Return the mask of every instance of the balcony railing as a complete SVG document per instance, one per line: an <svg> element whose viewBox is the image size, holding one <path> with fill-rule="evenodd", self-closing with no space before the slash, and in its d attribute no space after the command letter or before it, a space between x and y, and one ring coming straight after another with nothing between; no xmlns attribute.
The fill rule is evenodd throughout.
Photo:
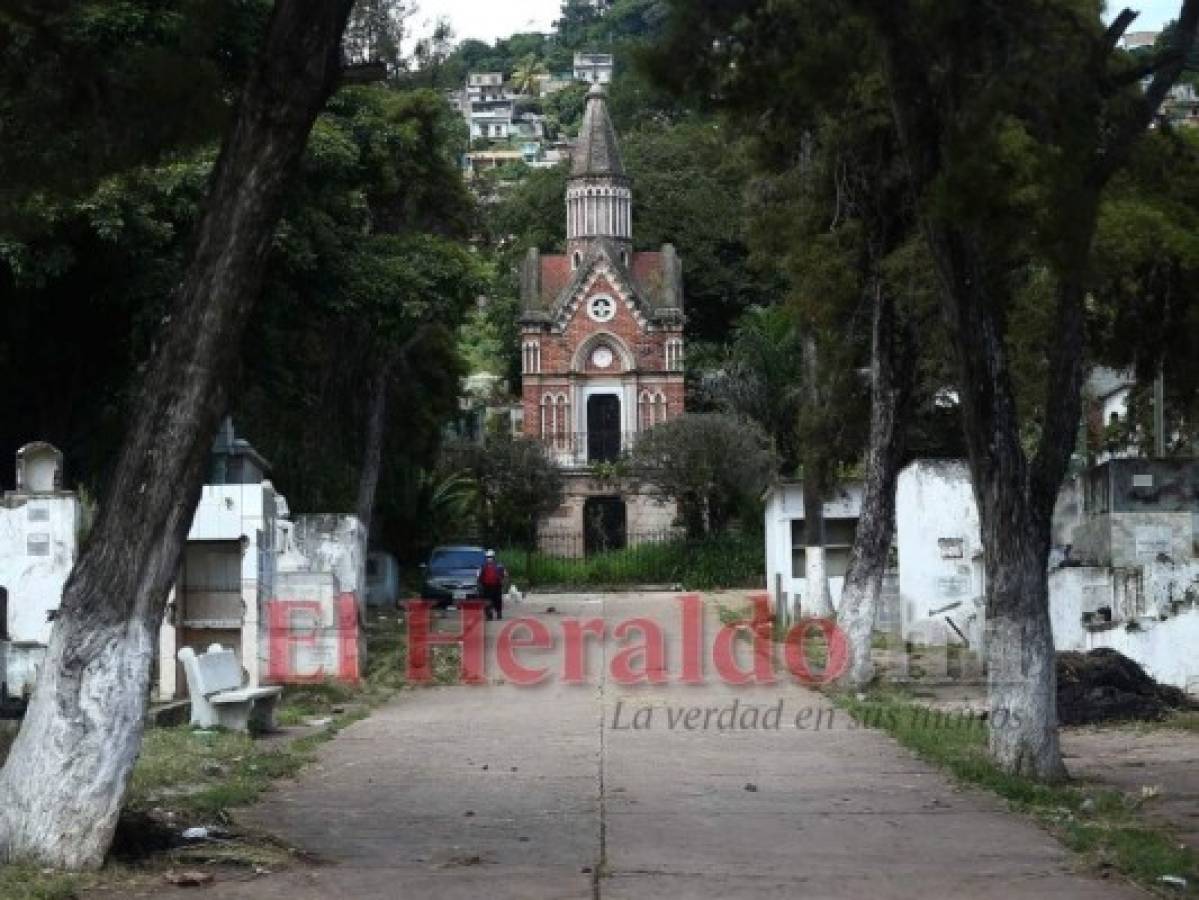
<svg viewBox="0 0 1199 900"><path fill-rule="evenodd" d="M604 463L616 462L631 452L639 435L635 432L607 431L547 433L539 438L551 458L561 466L569 468L582 468Z"/></svg>

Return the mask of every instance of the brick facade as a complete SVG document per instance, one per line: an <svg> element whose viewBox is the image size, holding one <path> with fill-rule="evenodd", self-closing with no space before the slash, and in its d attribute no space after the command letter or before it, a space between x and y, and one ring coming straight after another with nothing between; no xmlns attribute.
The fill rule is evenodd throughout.
<svg viewBox="0 0 1199 900"><path fill-rule="evenodd" d="M653 253L632 251L632 186L624 170L602 87L591 88L564 201L568 227L566 254L528 253L521 272L522 395L525 437L542 441L567 474L567 498L563 509L543 523L543 531L577 536L587 531L588 503L597 500L623 501L624 528L630 542L651 530L670 529L675 508L628 485L593 479L593 467L630 451L639 433L684 413L684 305L681 262L670 244Z"/></svg>
<svg viewBox="0 0 1199 900"><path fill-rule="evenodd" d="M559 322L523 326L522 344L537 347L537 354L526 365L523 384L525 436L537 439L551 430L542 423L542 407L547 393L556 398L565 395L571 407L569 433L583 433L588 431L582 400L589 386L618 383L640 401L644 393L664 399L665 418L672 418L684 412L684 396L682 363L683 333L681 323L667 326L651 325L639 308L634 297L615 272L607 272L596 277L564 305ZM593 298L609 298L615 303L615 315L608 321L597 321L587 312ZM624 410L625 432L643 431L643 421ZM612 362L604 368L597 364L595 351L603 348L609 350ZM671 369L667 367L667 345L670 341L678 348L678 357ZM541 261L554 267L561 258L548 257Z"/></svg>

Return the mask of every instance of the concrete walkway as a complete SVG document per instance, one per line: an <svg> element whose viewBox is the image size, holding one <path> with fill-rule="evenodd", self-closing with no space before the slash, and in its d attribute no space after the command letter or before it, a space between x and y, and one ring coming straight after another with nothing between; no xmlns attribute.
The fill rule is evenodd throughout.
<svg viewBox="0 0 1199 900"><path fill-rule="evenodd" d="M305 900L309 898L665 898L1041 898L1091 900L1144 896L1131 888L1076 873L1070 856L1048 835L986 794L956 787L880 733L859 730L817 694L789 685L733 689L714 680L704 687L620 688L604 675L623 642L592 647L589 686L548 685L526 690L507 684L414 691L347 730L320 751L319 762L242 817L325 860L327 864L239 882L218 883L204 892L206 897ZM602 616L609 624L645 614L662 620L667 635L678 635L677 606L669 595L628 595L603 598L537 598L512 614L537 613L557 635L564 615ZM778 728L753 728L746 706L775 711L783 704ZM742 728L726 729L734 700ZM543 656L561 667L561 651ZM537 652L522 651L521 660L537 660Z"/></svg>

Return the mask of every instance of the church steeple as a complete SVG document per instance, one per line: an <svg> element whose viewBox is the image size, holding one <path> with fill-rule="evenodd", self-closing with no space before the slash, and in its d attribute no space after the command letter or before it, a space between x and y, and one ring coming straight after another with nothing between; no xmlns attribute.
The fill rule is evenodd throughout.
<svg viewBox="0 0 1199 900"><path fill-rule="evenodd" d="M626 251L632 247L632 202L631 181L625 172L614 128L608 112L604 86L594 83L587 96L587 103L578 141L573 156L566 197L568 250L572 257L577 253L585 256L588 243L598 238L616 242Z"/></svg>

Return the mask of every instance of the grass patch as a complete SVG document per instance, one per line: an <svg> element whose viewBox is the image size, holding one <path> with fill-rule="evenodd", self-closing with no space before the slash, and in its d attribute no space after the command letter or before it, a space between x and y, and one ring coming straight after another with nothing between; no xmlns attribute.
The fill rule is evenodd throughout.
<svg viewBox="0 0 1199 900"><path fill-rule="evenodd" d="M1199 709L1176 711L1159 720L1146 720L1118 721L1103 723L1102 728L1119 728L1139 734L1146 734L1158 732L1175 732L1195 734L1199 734ZM1097 726L1078 726L1085 729Z"/></svg>
<svg viewBox="0 0 1199 900"><path fill-rule="evenodd" d="M413 688L406 676L408 660L407 629L402 619L391 615L372 617L367 626L370 651L362 697L373 704L385 701L400 691ZM443 645L430 648L434 685L451 685L459 683L461 649L460 645ZM457 615L452 613L444 620L434 619L431 627L435 630L458 631L460 624Z"/></svg>
<svg viewBox="0 0 1199 900"><path fill-rule="evenodd" d="M808 627L801 645L804 657L810 667L814 667L817 672L822 672L828 661L829 648L826 636L818 627ZM754 620L754 606L731 607L720 604L717 609L718 618L723 626L738 625L744 626ZM783 644L797 623L784 624L775 617L771 623L771 637L774 643ZM739 640L747 641L751 639L752 633L748 627L742 627L737 636Z"/></svg>
<svg viewBox="0 0 1199 900"><path fill-rule="evenodd" d="M833 700L863 725L884 730L922 758L945 769L960 781L984 787L1006 799L1014 809L1034 816L1070 849L1082 855L1093 868L1111 869L1152 890L1162 891L1161 876L1180 876L1189 882L1186 894L1172 889L1172 896L1199 896L1199 854L1182 844L1168 828L1149 823L1141 813L1146 798L1130 797L1117 791L1093 789L1083 784L1048 785L1004 772L992 762L987 751L988 729L987 722L966 711L946 712L915 703L895 689L879 689L864 695L832 694Z"/></svg>
<svg viewBox="0 0 1199 900"><path fill-rule="evenodd" d="M100 881L99 876L78 874L55 873L24 865L0 866L0 896L8 900L76 900L82 891L96 886Z"/></svg>
<svg viewBox="0 0 1199 900"><path fill-rule="evenodd" d="M1154 730L1181 731L1199 734L1199 710L1190 710L1177 712L1160 721L1137 723L1138 727L1148 730Z"/></svg>
<svg viewBox="0 0 1199 900"><path fill-rule="evenodd" d="M202 731L180 727L147 730L139 760L134 770L126 803L127 810L166 809L195 824L219 824L228 822L230 809L254 802L278 778L294 776L311 758L312 747L296 741L287 744L265 745L247 735L216 730Z"/></svg>
<svg viewBox="0 0 1199 900"><path fill-rule="evenodd" d="M318 684L286 686L276 713L277 722L281 727L305 725L309 720L331 717L345 712L347 705L359 699L360 690L350 686L332 682Z"/></svg>

